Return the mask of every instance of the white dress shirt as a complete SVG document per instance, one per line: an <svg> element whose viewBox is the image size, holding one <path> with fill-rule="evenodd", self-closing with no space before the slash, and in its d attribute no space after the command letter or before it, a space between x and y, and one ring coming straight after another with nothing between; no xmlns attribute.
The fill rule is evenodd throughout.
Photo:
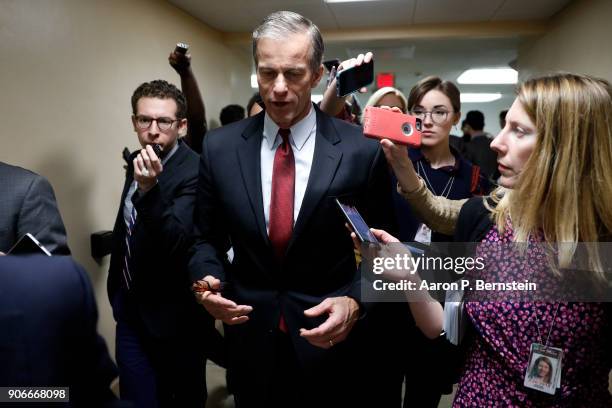
<svg viewBox="0 0 612 408"><path fill-rule="evenodd" d="M309 113L301 121L290 127L289 141L294 155L295 165L294 224L297 219L305 193L311 169L314 153L316 136L316 111L311 104ZM261 148L261 176L263 204L267 231L269 232L269 220L274 157L277 149L282 144L282 138L278 133L279 127L265 112L263 134Z"/></svg>

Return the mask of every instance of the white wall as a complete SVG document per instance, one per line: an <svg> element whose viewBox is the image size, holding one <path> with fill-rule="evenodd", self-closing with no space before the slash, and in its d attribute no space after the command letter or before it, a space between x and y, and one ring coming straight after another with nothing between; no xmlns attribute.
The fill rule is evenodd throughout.
<svg viewBox="0 0 612 408"><path fill-rule="evenodd" d="M130 95L141 82L162 78L179 85L179 77L167 63L168 55L178 41L190 43L193 56L193 67L205 100L208 118L217 120L220 109L228 103L246 104L251 94L249 79L251 62L224 45L217 33L175 7L161 0L101 1L57 0L1 0L0 5L0 126L0 160L31 169L47 177L53 184L68 232L69 244L76 259L87 268L94 282L101 314L100 329L112 350L114 345L114 328L105 288L108 264L108 256L101 267L90 258L89 235L94 231L112 229L118 207L124 176L121 151L125 145L134 150L138 145L130 123Z"/></svg>
<svg viewBox="0 0 612 408"><path fill-rule="evenodd" d="M518 62L521 80L535 75L558 71L566 71L594 75L612 81L612 54L611 50L612 28L612 0L576 0L556 16L551 19L551 26L547 33L534 41L523 44L519 51Z"/></svg>

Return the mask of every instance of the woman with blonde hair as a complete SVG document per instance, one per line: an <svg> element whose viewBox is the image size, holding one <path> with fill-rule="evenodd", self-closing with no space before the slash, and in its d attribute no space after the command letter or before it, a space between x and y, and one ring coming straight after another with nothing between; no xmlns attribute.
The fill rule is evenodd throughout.
<svg viewBox="0 0 612 408"><path fill-rule="evenodd" d="M612 123L612 94L609 82L587 76L572 74L556 74L527 81L518 87L517 97L507 115L507 123L490 146L499 156L500 186L490 197L456 201L433 196L416 173L404 150L387 140L381 142L387 158L398 177L400 190L416 211L432 228L454 236L460 242L481 242L476 253L485 256L484 269L471 272L482 280L514 280L527 273L541 274L556 282L566 279L560 269L571 266L578 242L609 242L612 231ZM474 292L467 291L464 300L472 335L465 338L466 354L453 407L475 406L568 407L572 406L611 407L612 398L608 390L608 376L611 366L611 309L609 304L576 302L477 302ZM532 348L556 349L563 354L558 388L553 396L529 387L525 380ZM508 244L517 242L552 244L569 243L556 253L555 265L550 266L548 258L534 258L530 265L521 265L495 252L487 251L487 243ZM437 302L411 302L410 306L418 327L431 339L439 336L443 326L443 309ZM595 250L589 259L590 278L595 285L609 287L609 279L601 265L601 257ZM381 230L373 231L384 244L398 240Z"/></svg>
<svg viewBox="0 0 612 408"><path fill-rule="evenodd" d="M404 94L399 90L393 87L384 87L377 90L371 95L366 104L365 107L371 106L378 107L385 106L392 107L396 107L400 109L403 113L407 112L408 103L406 98Z"/></svg>

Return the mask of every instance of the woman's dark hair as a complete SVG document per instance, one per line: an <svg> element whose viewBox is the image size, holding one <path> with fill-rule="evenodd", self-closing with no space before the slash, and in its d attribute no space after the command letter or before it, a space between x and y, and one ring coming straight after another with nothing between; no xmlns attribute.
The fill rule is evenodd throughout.
<svg viewBox="0 0 612 408"><path fill-rule="evenodd" d="M448 97L451 103L454 113L460 112L461 108L460 99L460 91L454 83L450 81L445 81L438 77L434 76L428 76L417 83L411 90L408 99L408 111L411 111L416 105L420 103L424 96L431 90L438 90Z"/></svg>

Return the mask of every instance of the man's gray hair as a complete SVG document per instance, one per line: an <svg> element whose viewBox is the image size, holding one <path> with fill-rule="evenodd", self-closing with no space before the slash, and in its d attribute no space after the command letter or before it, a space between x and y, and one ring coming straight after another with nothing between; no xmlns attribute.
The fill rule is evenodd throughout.
<svg viewBox="0 0 612 408"><path fill-rule="evenodd" d="M257 28L253 31L252 38L253 55L256 66L258 62L257 55L257 45L260 38L271 38L277 40L281 40L286 39L288 34L300 34L306 32L310 35L312 46L309 64L312 72L317 72L322 62L324 47L322 36L317 26L310 20L294 12L288 11L277 11L267 16Z"/></svg>

